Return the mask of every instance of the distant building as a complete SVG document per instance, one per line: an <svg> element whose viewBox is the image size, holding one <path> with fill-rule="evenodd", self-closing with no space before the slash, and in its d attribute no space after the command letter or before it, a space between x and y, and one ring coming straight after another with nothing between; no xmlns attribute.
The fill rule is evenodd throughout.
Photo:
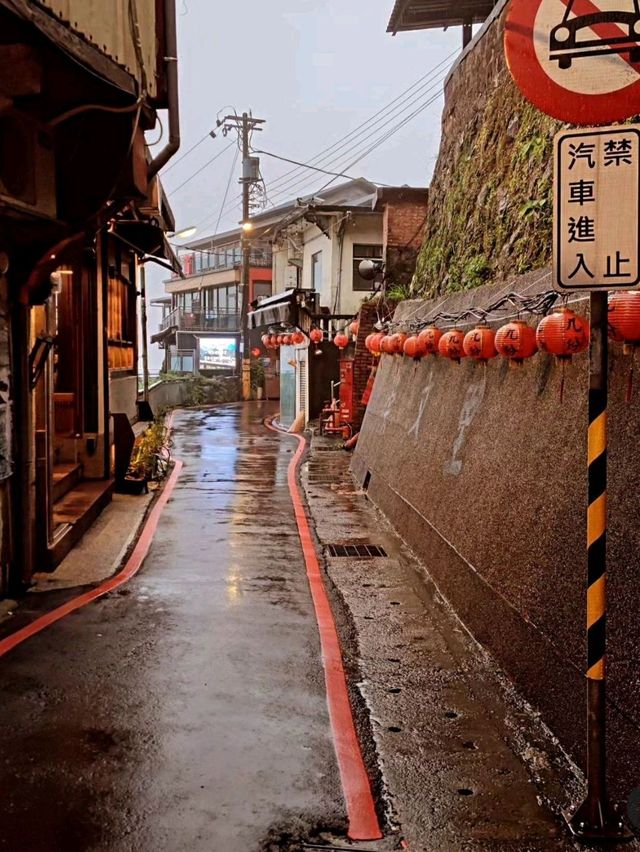
<svg viewBox="0 0 640 852"><path fill-rule="evenodd" d="M165 282L165 298L154 300L154 305L163 307L163 316L159 331L151 336L151 340L165 350L164 372L196 372L201 369L232 369L235 365L235 352L240 336L242 248L240 228L219 235L200 239L188 244L180 254L183 276L175 274ZM270 243L257 239L253 242L250 256L249 287L249 301L270 296L272 292L272 254Z"/></svg>
<svg viewBox="0 0 640 852"><path fill-rule="evenodd" d="M386 283L407 285L411 280L426 218L428 192L426 188L398 187L379 187L362 177L323 191L317 196L302 198L252 217L253 233L262 241L270 241L273 254L273 297L262 304L256 303L248 321L258 337L258 333L299 328L307 334L312 327L320 328L328 344L358 316L362 305L380 288L382 275L375 280L362 278L359 271L360 262L370 260L384 266ZM331 396L331 382L339 379L338 350L333 345L310 349L323 354L323 358L309 358L309 347L307 343L296 346L282 346L279 351L281 415L284 424L289 425L302 413L305 421L318 415L323 405Z"/></svg>

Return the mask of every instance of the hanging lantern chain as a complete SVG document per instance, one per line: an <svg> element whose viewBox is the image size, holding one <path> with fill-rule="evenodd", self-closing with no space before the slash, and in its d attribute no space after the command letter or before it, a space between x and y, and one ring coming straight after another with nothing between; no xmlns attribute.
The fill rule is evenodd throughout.
<svg viewBox="0 0 640 852"><path fill-rule="evenodd" d="M436 323L454 326L466 323L488 322L493 314L497 314L509 308L515 308L519 314L524 313L543 316L548 314L562 295L556 291L550 290L532 296L526 296L522 294L511 292L498 299L486 308L476 307L456 313L441 311L431 315L426 319L407 322L401 319L387 324L388 331L401 327L416 332Z"/></svg>

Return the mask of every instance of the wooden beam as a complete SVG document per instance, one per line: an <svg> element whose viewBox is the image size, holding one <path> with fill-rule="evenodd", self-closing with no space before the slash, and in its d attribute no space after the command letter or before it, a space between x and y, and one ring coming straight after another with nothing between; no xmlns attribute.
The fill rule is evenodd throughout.
<svg viewBox="0 0 640 852"><path fill-rule="evenodd" d="M26 0L0 0L0 8L5 8L23 20L33 25L62 51L85 68L87 72L104 79L105 83L110 84L128 94L135 96L138 91L135 79L115 62L95 47L91 45L43 9Z"/></svg>
<svg viewBox="0 0 640 852"><path fill-rule="evenodd" d="M24 44L0 44L0 86L4 94L12 98L41 94L42 86L43 69L36 52L31 45Z"/></svg>

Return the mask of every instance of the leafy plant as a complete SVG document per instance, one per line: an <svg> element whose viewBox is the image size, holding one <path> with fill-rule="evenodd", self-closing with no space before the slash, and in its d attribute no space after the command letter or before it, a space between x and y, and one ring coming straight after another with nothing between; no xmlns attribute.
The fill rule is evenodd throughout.
<svg viewBox="0 0 640 852"><path fill-rule="evenodd" d="M545 209L548 205L548 199L545 198L541 199L530 199L520 208L519 215L521 219L528 219L538 217Z"/></svg>
<svg viewBox="0 0 640 852"><path fill-rule="evenodd" d="M411 290L409 284L393 284L386 294L387 298L388 299L395 302L400 302L411 298Z"/></svg>
<svg viewBox="0 0 640 852"><path fill-rule="evenodd" d="M476 255L467 261L464 267L463 275L465 288L473 288L481 285L490 277L492 269L488 259L483 255Z"/></svg>
<svg viewBox="0 0 640 852"><path fill-rule="evenodd" d="M168 447L169 435L168 430L165 424L165 412L157 415L153 421L135 444L129 469L129 476L138 479L144 479L149 480L161 478L166 474L167 468L168 453L164 456L164 464L159 464L159 458L162 454L163 448Z"/></svg>
<svg viewBox="0 0 640 852"><path fill-rule="evenodd" d="M519 162L531 161L539 163L543 161L547 153L548 141L543 135L534 135L520 142L517 150L516 157Z"/></svg>
<svg viewBox="0 0 640 852"><path fill-rule="evenodd" d="M254 391L264 386L265 374L264 365L260 359L252 359L250 366L250 379L251 387Z"/></svg>

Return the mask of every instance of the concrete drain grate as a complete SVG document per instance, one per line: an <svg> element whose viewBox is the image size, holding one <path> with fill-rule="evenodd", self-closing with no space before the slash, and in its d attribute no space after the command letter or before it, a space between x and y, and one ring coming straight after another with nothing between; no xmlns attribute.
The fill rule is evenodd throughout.
<svg viewBox="0 0 640 852"><path fill-rule="evenodd" d="M326 546L329 556L333 557L372 558L380 557L384 558L388 558L386 551L380 546L369 544L327 544Z"/></svg>

